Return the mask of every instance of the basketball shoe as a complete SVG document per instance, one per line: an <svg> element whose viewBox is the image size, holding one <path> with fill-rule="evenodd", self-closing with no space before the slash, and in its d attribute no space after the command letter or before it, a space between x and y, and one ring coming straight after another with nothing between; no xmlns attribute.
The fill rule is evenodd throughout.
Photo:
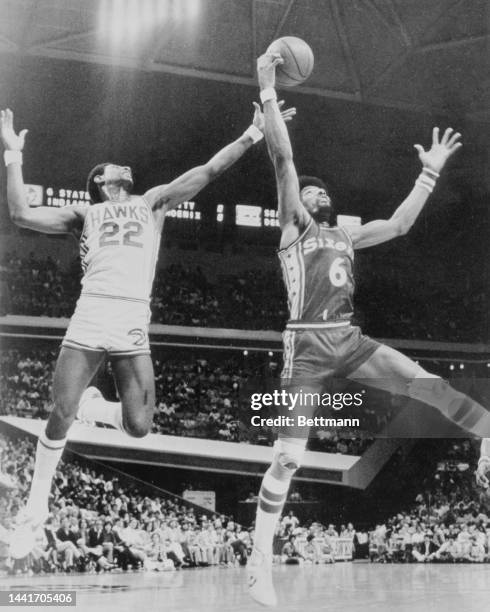
<svg viewBox="0 0 490 612"><path fill-rule="evenodd" d="M248 575L248 588L250 596L258 603L265 606L273 607L277 605L277 598L272 580L272 554L267 555L254 547L247 565Z"/></svg>
<svg viewBox="0 0 490 612"><path fill-rule="evenodd" d="M95 421L88 419L84 414L84 405L89 401L101 398L104 399L102 394L95 386L89 386L83 393L80 399L79 406L76 417L77 420L86 425L90 426L94 426L96 425Z"/></svg>

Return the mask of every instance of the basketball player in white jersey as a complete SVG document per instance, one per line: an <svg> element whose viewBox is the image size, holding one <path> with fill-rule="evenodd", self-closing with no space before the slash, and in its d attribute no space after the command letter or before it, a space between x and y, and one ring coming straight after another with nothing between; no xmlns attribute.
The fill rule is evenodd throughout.
<svg viewBox="0 0 490 612"><path fill-rule="evenodd" d="M48 499L53 475L65 446L67 433L77 413L82 395L107 354L111 356L120 403L107 402L97 392L84 401L81 408L95 420L111 424L133 437L144 437L150 430L155 400L154 377L149 345L150 295L165 216L168 211L194 196L210 182L240 158L252 145L263 137L263 115L256 105L253 123L239 138L221 150L205 164L188 171L169 184L154 187L141 196L131 195L133 181L131 169L110 163L95 166L88 178L87 189L92 200L92 206L70 206L63 208L30 208L26 200L22 169L22 152L27 129L15 134L12 110L1 111L0 135L6 153L8 206L12 221L21 227L52 234L69 233L80 239L80 251L83 274L81 294L64 338L54 373L53 390L54 408L37 445L35 468L27 505L18 518L19 527L12 540L11 555L19 557L28 553L34 542L33 533L48 515ZM295 108L284 111L285 121L295 115Z"/></svg>
<svg viewBox="0 0 490 612"><path fill-rule="evenodd" d="M354 250L380 244L406 233L418 217L447 161L460 147L460 134L448 129L440 138L438 129L434 128L431 148L427 151L415 144L423 169L411 192L396 210L390 219L373 221L347 231L330 225L331 201L327 190L320 179L313 177L298 179L287 129L280 116L275 89L275 67L283 60L278 54L267 54L259 58L257 68L265 119L265 136L276 177L281 231L280 256L291 315L284 336L284 366L282 384L294 391L301 385L305 391L321 393L326 379L334 377L350 378L419 400L436 408L445 416L475 435L482 437L490 435L490 413L481 405L450 387L446 381L427 372L406 356L365 336L351 322L354 286L353 269ZM256 515L254 547L249 563L249 592L254 599L264 605L275 605L277 601L271 574L272 538L275 526L283 508L292 477L301 464L308 434L307 427L282 428L274 447L273 461L263 478ZM301 415L314 416L307 411L315 407L301 406ZM485 467L490 470L490 458Z"/></svg>

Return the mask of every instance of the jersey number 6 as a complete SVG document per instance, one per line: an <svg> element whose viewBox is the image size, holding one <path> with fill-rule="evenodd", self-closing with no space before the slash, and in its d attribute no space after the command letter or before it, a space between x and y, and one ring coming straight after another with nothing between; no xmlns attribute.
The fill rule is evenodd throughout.
<svg viewBox="0 0 490 612"><path fill-rule="evenodd" d="M347 279L347 274L346 269L342 266L346 264L342 257L336 257L332 263L329 270L329 279L332 285L336 287L341 287L346 283Z"/></svg>

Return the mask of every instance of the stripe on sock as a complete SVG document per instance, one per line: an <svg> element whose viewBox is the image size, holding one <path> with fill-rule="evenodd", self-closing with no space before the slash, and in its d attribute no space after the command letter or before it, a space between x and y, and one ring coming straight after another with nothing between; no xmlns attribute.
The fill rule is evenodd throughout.
<svg viewBox="0 0 490 612"><path fill-rule="evenodd" d="M259 499L259 508L264 512L270 514L280 514L281 510L282 510L283 504L281 503L276 505L267 503L264 499L260 498Z"/></svg>
<svg viewBox="0 0 490 612"><path fill-rule="evenodd" d="M467 407L463 407L456 413L455 418L456 422L463 427L471 430L481 422L479 421L483 421L486 415L482 415L480 411L472 409L472 408L468 411Z"/></svg>
<svg viewBox="0 0 490 612"><path fill-rule="evenodd" d="M285 499L287 494L285 493L278 494L270 492L263 484L259 493L259 497L263 497L266 502L278 503L282 503Z"/></svg>

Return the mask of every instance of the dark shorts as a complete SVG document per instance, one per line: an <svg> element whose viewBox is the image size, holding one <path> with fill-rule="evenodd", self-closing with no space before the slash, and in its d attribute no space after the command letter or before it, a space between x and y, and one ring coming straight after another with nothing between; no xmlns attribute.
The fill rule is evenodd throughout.
<svg viewBox="0 0 490 612"><path fill-rule="evenodd" d="M283 335L284 347L284 366L281 377L281 388L289 392L320 393L335 391L335 386L340 384L371 356L382 345L362 334L360 328L351 324L337 327L317 329L286 329ZM299 415L310 417L319 413L319 406L308 402L296 406L293 412L281 407L278 412L284 416L295 415L294 423L279 427L276 431L280 437L307 438L310 427L299 426L296 419Z"/></svg>
<svg viewBox="0 0 490 612"><path fill-rule="evenodd" d="M324 382L329 378L345 378L351 374L376 351L380 344L374 340L362 334L359 327L350 325L338 327L313 330L309 329L293 330L287 328L283 334L284 352L284 367L281 376L283 380L295 380L307 382Z"/></svg>

